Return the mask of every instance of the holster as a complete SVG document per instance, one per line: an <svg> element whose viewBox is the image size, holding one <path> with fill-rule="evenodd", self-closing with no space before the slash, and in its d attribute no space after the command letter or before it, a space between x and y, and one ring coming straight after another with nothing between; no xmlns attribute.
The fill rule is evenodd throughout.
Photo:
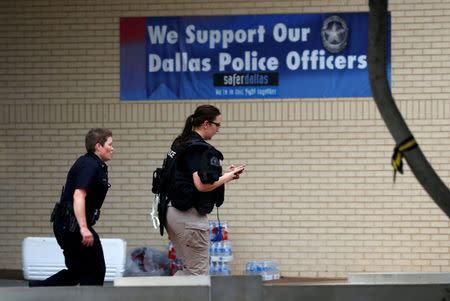
<svg viewBox="0 0 450 301"><path fill-rule="evenodd" d="M100 211L101 213L100 209L94 209L94 211L91 217L87 220L88 224L89 225L91 226L95 225L96 221L98 220L100 216Z"/></svg>
<svg viewBox="0 0 450 301"><path fill-rule="evenodd" d="M66 205L59 202L56 202L51 214L50 218L50 222L54 222L58 217L62 219L63 221L63 225L67 230L71 232L75 232L76 231L78 227L78 223L74 214L72 210Z"/></svg>

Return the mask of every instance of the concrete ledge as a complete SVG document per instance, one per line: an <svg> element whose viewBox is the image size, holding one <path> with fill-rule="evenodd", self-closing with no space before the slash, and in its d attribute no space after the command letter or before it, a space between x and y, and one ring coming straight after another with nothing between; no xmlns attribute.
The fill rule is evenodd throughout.
<svg viewBox="0 0 450 301"><path fill-rule="evenodd" d="M161 301L290 301L334 301L338 300L351 301L450 301L450 284L359 284L319 285L315 284L305 285L273 285L267 286L262 283L261 277L241 276L211 276L211 286L202 285L196 286L175 286L105 287L38 287L34 288L24 287L0 287L0 300L15 301L58 301L62 300L67 301L93 300L98 301L121 301L125 300L140 301L156 300ZM167 285L169 280L174 284L180 277L164 277Z"/></svg>
<svg viewBox="0 0 450 301"><path fill-rule="evenodd" d="M399 273L391 272L393 273L352 273L348 274L348 280L349 284L450 284L450 273L409 273L405 272Z"/></svg>
<svg viewBox="0 0 450 301"><path fill-rule="evenodd" d="M204 286L211 287L211 281L210 276L175 276L171 277L157 276L150 276L148 277L128 277L116 278L114 281L114 286L121 287L125 286L130 287L151 287L158 286L162 287L171 286Z"/></svg>
<svg viewBox="0 0 450 301"><path fill-rule="evenodd" d="M122 301L126 300L135 301L146 301L150 300L165 301L211 301L210 288L205 286L199 286L195 287L190 287L94 287L38 287L34 288L24 287L0 287L0 300L15 301L77 301L84 300L107 301Z"/></svg>
<svg viewBox="0 0 450 301"><path fill-rule="evenodd" d="M211 276L211 301L263 301L263 285L261 276Z"/></svg>
<svg viewBox="0 0 450 301"><path fill-rule="evenodd" d="M263 286L264 294L263 301L276 301L280 300L285 301L335 301L339 300L346 301L436 301L446 301L450 300L450 285L440 284L387 284L357 285L348 284L350 285L319 285L285 286L281 285L277 286Z"/></svg>

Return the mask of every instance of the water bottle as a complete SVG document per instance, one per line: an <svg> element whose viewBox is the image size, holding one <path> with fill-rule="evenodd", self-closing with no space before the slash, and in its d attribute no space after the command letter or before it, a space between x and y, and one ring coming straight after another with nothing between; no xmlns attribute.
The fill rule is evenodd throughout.
<svg viewBox="0 0 450 301"><path fill-rule="evenodd" d="M257 273L257 268L256 263L255 261L251 261L246 264L246 269L245 274L248 275L256 275Z"/></svg>
<svg viewBox="0 0 450 301"><path fill-rule="evenodd" d="M270 261L264 261L261 263L261 267L262 273L261 273L263 280L272 280L273 278L273 274L271 265Z"/></svg>
<svg viewBox="0 0 450 301"><path fill-rule="evenodd" d="M214 263L215 267L215 275L221 275L222 271L221 263L220 262L216 262Z"/></svg>
<svg viewBox="0 0 450 301"><path fill-rule="evenodd" d="M218 256L224 256L225 252L224 242L222 241L217 243L218 247L217 248Z"/></svg>
<svg viewBox="0 0 450 301"><path fill-rule="evenodd" d="M280 277L279 271L275 262L271 261L251 261L246 264L246 268L245 273L247 275L260 275L264 281L269 280L279 279Z"/></svg>
<svg viewBox="0 0 450 301"><path fill-rule="evenodd" d="M215 221L209 221L209 229L210 241L214 241L213 240L215 236L215 231L216 225Z"/></svg>
<svg viewBox="0 0 450 301"><path fill-rule="evenodd" d="M214 256L220 256L220 251L219 244L218 242L214 242L212 243L213 247L213 252Z"/></svg>
<svg viewBox="0 0 450 301"><path fill-rule="evenodd" d="M221 226L222 236L222 240L228 240L228 224L225 220L224 222L222 222Z"/></svg>
<svg viewBox="0 0 450 301"><path fill-rule="evenodd" d="M211 261L210 263L210 267L209 271L210 275L215 275L216 273L216 262Z"/></svg>
<svg viewBox="0 0 450 301"><path fill-rule="evenodd" d="M168 258L173 260L177 259L176 258L175 250L171 241L170 240L168 247Z"/></svg>
<svg viewBox="0 0 450 301"><path fill-rule="evenodd" d="M228 262L222 262L222 275L227 275L225 276L231 275L231 272Z"/></svg>
<svg viewBox="0 0 450 301"><path fill-rule="evenodd" d="M228 257L232 255L232 251L230 242L228 241L224 241L223 244L223 255L221 256L228 256Z"/></svg>

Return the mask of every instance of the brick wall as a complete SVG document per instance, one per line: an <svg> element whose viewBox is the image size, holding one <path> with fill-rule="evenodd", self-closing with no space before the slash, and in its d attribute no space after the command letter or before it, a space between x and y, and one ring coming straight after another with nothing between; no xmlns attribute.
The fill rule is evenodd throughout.
<svg viewBox="0 0 450 301"><path fill-rule="evenodd" d="M0 3L0 240L0 269L21 269L21 240L28 236L52 236L48 216L71 164L84 151L83 138L89 127L103 126L113 129L115 156L109 164L112 188L108 194L97 229L103 237L118 237L127 241L129 247L147 245L163 250L168 242L151 227L149 216L152 196L149 190L152 170L160 164L171 141L181 130L185 119L200 102L188 101L172 102L120 102L119 97L119 16L206 15L368 11L367 1L203 1L82 1L8 0ZM225 154L225 164L246 162L247 170L240 181L227 185L226 204L220 209L221 219L229 221L234 253L233 274L242 274L246 261L253 259L276 260L284 276L343 277L349 272L401 271L432 272L450 271L449 221L423 190L407 167L394 186L389 162L394 142L381 119L372 99L327 99L210 101L221 109L224 121L220 132L211 142ZM389 3L392 14L392 72L393 94L407 122L426 155L445 183L450 181L450 155L448 139L450 130L450 38L450 5L445 0L397 1Z"/></svg>

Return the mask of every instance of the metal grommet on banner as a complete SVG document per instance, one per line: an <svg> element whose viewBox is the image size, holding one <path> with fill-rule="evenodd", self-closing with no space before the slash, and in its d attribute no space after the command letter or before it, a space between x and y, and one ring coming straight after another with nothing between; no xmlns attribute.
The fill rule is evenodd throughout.
<svg viewBox="0 0 450 301"><path fill-rule="evenodd" d="M412 149L418 146L417 142L413 136L411 136L405 140L394 148L394 152L392 156L391 164L392 164L394 170L393 181L395 183L397 171L403 174L403 159L404 155L403 153Z"/></svg>

